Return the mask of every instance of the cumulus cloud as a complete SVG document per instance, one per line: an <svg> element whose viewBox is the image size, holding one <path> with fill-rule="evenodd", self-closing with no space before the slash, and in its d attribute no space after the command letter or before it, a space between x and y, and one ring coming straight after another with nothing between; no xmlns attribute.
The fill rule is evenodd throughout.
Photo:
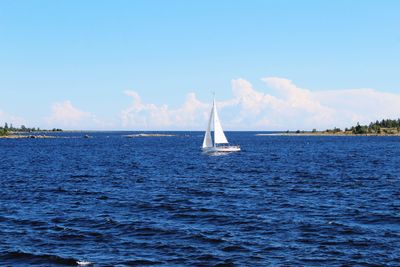
<svg viewBox="0 0 400 267"><path fill-rule="evenodd" d="M261 79L263 81L270 87L278 91L284 97L281 100L285 109L290 108L296 110L301 110L310 113L310 114L323 112L324 113L329 113L330 110L322 106L320 102L314 97L313 93L309 90L300 88L293 84L291 80L275 77L269 77Z"/></svg>
<svg viewBox="0 0 400 267"><path fill-rule="evenodd" d="M232 80L232 87L234 98L236 100L239 113L235 122L231 127L236 128L243 128L243 126L248 129L267 129L265 130L292 128L309 126L314 125L321 121L327 122L331 119L334 112L331 108L322 105L314 96L311 91L297 87L289 80L281 78L270 77L261 79L276 93L270 94L255 90L249 82L243 79Z"/></svg>
<svg viewBox="0 0 400 267"><path fill-rule="evenodd" d="M53 103L52 108L52 114L45 119L46 123L51 127L58 127L70 129L89 129L96 128L100 123L93 114L89 113L90 112L83 111L73 106L69 100L65 100L67 101Z"/></svg>
<svg viewBox="0 0 400 267"><path fill-rule="evenodd" d="M365 124L378 119L389 118L396 118L400 117L400 94L382 92L374 89L353 89L331 90L323 90L313 91L296 86L293 82L287 79L274 77L269 77L261 79L266 83L267 87L272 89L279 97L277 97L279 105L273 106L269 118L270 123L279 126L278 130L286 126L290 129L309 129L314 128L324 129L336 126L342 128L351 126L358 122Z"/></svg>
<svg viewBox="0 0 400 267"><path fill-rule="evenodd" d="M372 121L379 120L386 118L390 118L394 119L400 117L400 94L398 94L383 92L373 89L350 89L346 90L338 90L320 91L314 93L316 99L317 99L326 106L330 106L335 108L335 115L334 120L339 125L346 126L344 125L353 124L359 122L362 124L366 124Z"/></svg>
<svg viewBox="0 0 400 267"><path fill-rule="evenodd" d="M138 93L134 91L125 91L125 95L131 97L132 101L131 105L120 113L123 127L127 128L152 130L159 129L189 129L198 128L198 123L207 116L205 111L209 104L203 103L197 99L195 93L189 93L187 96L185 101L181 107L174 109L169 108L168 105L159 105L143 103Z"/></svg>
<svg viewBox="0 0 400 267"><path fill-rule="evenodd" d="M365 124L377 119L388 118L400 118L400 94L388 93L372 89L318 90L314 91L299 87L289 79L275 77L267 77L261 79L267 87L257 91L250 82L244 79L235 79L231 81L233 97L217 103L220 110L223 126L228 129L241 130L281 130L310 129L314 128L321 129L331 128L335 126L343 128L351 126L358 122ZM121 112L122 126L134 129L203 129L209 113L210 103L200 102L194 93L189 93L181 107L172 109L166 105L159 105L144 103L136 91L128 91L124 93L132 99L132 104Z"/></svg>
<svg viewBox="0 0 400 267"><path fill-rule="evenodd" d="M232 104L236 104L242 106L242 112L251 115L257 115L261 113L266 108L273 105L277 109L282 103L276 98L270 95L265 94L261 92L254 90L251 84L247 81L243 79L238 79L236 80L232 80L232 89L234 96L235 101L231 101Z"/></svg>

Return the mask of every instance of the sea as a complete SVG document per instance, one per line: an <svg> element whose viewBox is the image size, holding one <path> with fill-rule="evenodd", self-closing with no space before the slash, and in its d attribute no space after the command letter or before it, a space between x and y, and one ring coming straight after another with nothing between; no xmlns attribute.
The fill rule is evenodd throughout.
<svg viewBox="0 0 400 267"><path fill-rule="evenodd" d="M377 136L257 136L255 132L226 132L228 139L233 143L242 145L239 153L208 155L201 152L203 132L168 132L175 136L125 137L136 132L66 132L51 134L59 137L52 139L31 138L23 139L0 139L0 266L253 266L400 266L400 137Z"/></svg>

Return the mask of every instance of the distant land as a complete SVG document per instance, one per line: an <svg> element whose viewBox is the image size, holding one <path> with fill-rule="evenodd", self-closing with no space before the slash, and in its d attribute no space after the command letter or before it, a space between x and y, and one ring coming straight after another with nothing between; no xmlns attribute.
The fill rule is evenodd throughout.
<svg viewBox="0 0 400 267"><path fill-rule="evenodd" d="M50 130L42 129L33 127L33 128L26 127L23 125L20 127L15 127L11 124L5 123L4 126L0 126L0 138L14 139L25 138L80 138L80 136L72 136L67 137L63 136L46 135L46 133L57 132L64 132L63 130L58 128L54 128ZM138 133L140 134L125 135L123 136L128 138L143 137L169 137L176 136L175 134L157 133ZM65 131L70 132L76 133L81 132L86 132L88 131L75 130ZM86 134L82 137L89 138L93 137Z"/></svg>
<svg viewBox="0 0 400 267"><path fill-rule="evenodd" d="M314 129L310 131L299 130L295 131L288 131L272 134L255 134L258 136L277 135L300 136L357 136L361 135L368 136L400 136L400 118L396 120L390 119L384 119L380 121L371 122L369 125L361 125L358 123L350 128L341 129L336 127L322 131L318 131ZM42 129L33 127L33 128L26 127L23 125L20 127L15 127L11 124L5 123L4 126L0 126L0 138L55 138L55 136L44 135L45 133L56 132L62 132L63 130L58 128L54 128L50 130ZM170 134L148 133L142 133L144 134L126 135L125 137L148 137L171 136L175 136ZM29 135L29 133L35 133L35 135ZM36 133L43 133L43 135L39 135Z"/></svg>
<svg viewBox="0 0 400 267"><path fill-rule="evenodd" d="M333 136L331 135L340 136L355 136L359 135L372 136L400 136L400 119L395 120L389 119L384 119L380 121L372 122L368 125L360 125L358 122L357 125L350 128L341 129L339 128L328 129L323 131L317 131L315 128L311 131L299 131L301 130L293 131L288 131L276 134L275 135L291 135L324 136ZM260 136L267 135L272 135L270 134L256 134Z"/></svg>
<svg viewBox="0 0 400 267"><path fill-rule="evenodd" d="M30 128L23 125L20 126L22 127L15 127L11 124L5 123L4 126L0 126L0 138L54 138L53 136L39 135L27 135L27 133L36 133L41 132L39 133L54 132L61 132L62 130L63 129L55 128L51 129L53 130L48 130L32 127L34 128Z"/></svg>

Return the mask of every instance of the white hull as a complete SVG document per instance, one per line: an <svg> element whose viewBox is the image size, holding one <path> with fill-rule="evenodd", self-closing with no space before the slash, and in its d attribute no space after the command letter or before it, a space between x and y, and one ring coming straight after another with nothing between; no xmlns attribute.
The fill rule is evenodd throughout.
<svg viewBox="0 0 400 267"><path fill-rule="evenodd" d="M203 152L208 153L224 153L237 152L241 151L240 146L219 146L217 147L207 147L203 148Z"/></svg>

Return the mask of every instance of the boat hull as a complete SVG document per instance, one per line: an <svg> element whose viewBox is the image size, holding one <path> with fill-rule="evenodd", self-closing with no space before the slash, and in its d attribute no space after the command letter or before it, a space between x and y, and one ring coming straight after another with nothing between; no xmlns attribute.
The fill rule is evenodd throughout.
<svg viewBox="0 0 400 267"><path fill-rule="evenodd" d="M224 153L237 152L241 151L240 147L238 146L220 146L216 147L211 147L203 148L203 152L208 153Z"/></svg>

